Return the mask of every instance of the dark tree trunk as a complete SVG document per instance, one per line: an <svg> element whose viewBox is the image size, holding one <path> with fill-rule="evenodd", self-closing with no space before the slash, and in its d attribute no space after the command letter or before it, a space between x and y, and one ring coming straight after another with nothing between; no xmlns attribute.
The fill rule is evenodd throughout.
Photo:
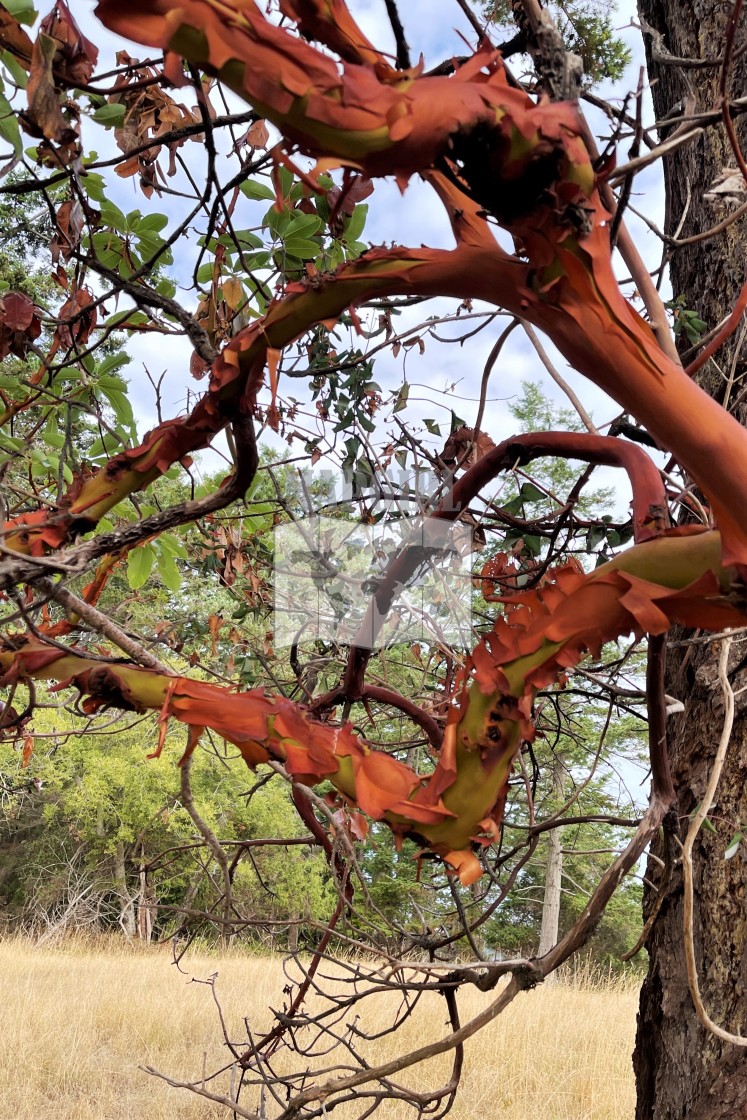
<svg viewBox="0 0 747 1120"><path fill-rule="evenodd" d="M747 1120L747 1050L716 1040L697 1021L687 982L683 949L682 881L678 844L671 833L653 844L653 855L663 859L669 844L673 871L669 875L655 859L650 859L646 878L659 889L646 888L644 914L660 906L647 943L651 963L642 991L634 1062L638 1086L637 1120ZM747 1032L747 852L744 847L728 862L723 855L733 833L747 823L747 696L739 699L735 731L711 819L717 832L702 831L694 849L695 917L695 950L704 1004L713 1021L734 1033ZM679 645L675 641L669 655L668 692L683 701L686 710L668 721L669 746L678 800L673 832L684 838L689 815L702 798L721 732L723 705L716 675L717 643ZM745 220L715 238L673 250L671 268L673 291L712 328L730 311L745 277ZM707 230L721 218L702 197L725 167L737 166L721 125L670 158L665 168L668 203L666 233L687 237ZM671 56L712 59L722 53L725 25L733 5L712 0L640 0L640 15L658 32ZM646 40L656 114L659 120L690 96L699 111L718 105L718 68L694 70L656 62L652 56L652 38ZM718 364L727 376L733 360L735 378L728 402L744 422L747 411L739 399L747 366L732 343L717 354ZM727 381L711 362L698 378L711 394L723 402ZM747 93L747 56L732 68L730 91L733 98ZM735 646L739 660L747 650L743 644ZM745 683L741 672L735 686Z"/></svg>

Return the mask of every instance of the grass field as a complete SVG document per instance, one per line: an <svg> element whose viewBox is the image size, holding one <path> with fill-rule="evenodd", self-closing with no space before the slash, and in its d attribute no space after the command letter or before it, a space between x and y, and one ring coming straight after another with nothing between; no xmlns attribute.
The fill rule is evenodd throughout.
<svg viewBox="0 0 747 1120"><path fill-rule="evenodd" d="M253 1030L270 1024L268 1005L281 1006L283 981L279 960L231 954L224 958L192 955L182 964L190 975L179 974L165 949L129 949L118 942L104 947L82 943L36 950L28 941L0 940L0 1019L3 1035L0 1051L0 1098L3 1116L17 1120L195 1120L232 1116L228 1110L167 1085L137 1068L148 1064L176 1078L197 1079L205 1061L208 1071L227 1059L209 986L189 981L219 974L217 988L232 1038L245 1039L244 1016L250 1016ZM593 985L581 980L523 993L497 1021L467 1044L464 1081L452 1117L462 1120L630 1120L635 1110L631 1061L637 998L634 986ZM436 995L396 1039L384 1038L368 1056L380 1062L445 1032L443 1000ZM408 1077L414 1086L437 1085L448 1067L447 1059L436 1059ZM472 990L459 998L462 1022L478 1012L492 997ZM412 1108L390 1101L377 1115L383 1120L415 1117Z"/></svg>

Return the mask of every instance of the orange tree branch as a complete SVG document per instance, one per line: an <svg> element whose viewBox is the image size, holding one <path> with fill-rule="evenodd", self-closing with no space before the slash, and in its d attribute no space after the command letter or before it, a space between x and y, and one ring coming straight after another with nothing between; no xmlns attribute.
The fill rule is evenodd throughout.
<svg viewBox="0 0 747 1120"><path fill-rule="evenodd" d="M571 236L555 248L554 279L544 281L528 264L503 252L495 243L474 244L478 231L454 250L374 250L330 276L290 286L287 296L273 304L265 317L238 334L214 361L208 392L187 418L170 420L155 428L140 447L118 454L92 478L72 488L60 511L29 513L6 525L5 548L39 556L67 541L72 533L91 529L102 515L133 491L145 487L177 461L207 444L228 421L250 416L270 356L314 324L335 319L343 309L377 295L412 294L483 298L522 315L548 332L571 363L608 392L645 425L659 444L671 450L709 497L724 537L726 562L747 560L747 432L658 349L650 329L621 296L609 260L606 229L599 225L582 243Z"/></svg>
<svg viewBox="0 0 747 1120"><path fill-rule="evenodd" d="M469 275L475 264L472 254L479 253L482 266L490 268L493 278L491 289L501 301L507 301L524 267L494 245L489 251L474 249L454 254L438 250L377 250L328 276L322 276L314 282L289 285L286 296L273 302L264 318L256 321L233 338L213 362L208 391L187 417L167 420L154 429L139 446L116 455L90 479L75 481L57 511L28 513L6 524L5 548L38 557L66 542L73 534L92 529L101 517L131 493L147 487L174 463L205 447L229 422L250 425L258 391L263 383L267 363L278 359L278 352L316 323L335 320L346 308L378 295L410 294L455 295L461 297L470 286Z"/></svg>
<svg viewBox="0 0 747 1120"><path fill-rule="evenodd" d="M313 323L328 320L347 306L377 294L478 295L522 313L550 332L568 357L640 419L659 442L673 450L720 509L719 523L737 527L742 508L747 521L747 502L738 465L747 466L747 438L742 428L673 364L655 347L650 331L620 295L611 272L590 272L574 247L563 248L566 271L573 277L558 282L559 306L553 307L528 287L529 271L524 263L503 253L497 246L460 245L456 250L376 250L313 286L307 283L293 285L285 298L274 303L265 317L236 336L214 362L209 390L187 419L169 420L154 430L140 447L118 455L70 495L62 512L26 515L7 525L6 547L40 555L75 531L92 527L103 514L127 494L148 485L174 462L209 442L234 413L249 413L262 381L269 351L285 346ZM584 311L587 330L579 330L577 317ZM732 466L724 472L725 458Z"/></svg>
<svg viewBox="0 0 747 1120"><path fill-rule="evenodd" d="M281 761L294 778L307 784L330 780L342 799L375 819L385 820L398 835L413 835L456 868L464 882L473 881L481 872L472 845L489 843L498 835L511 767L522 740L532 736L531 712L534 695L591 651L597 655L603 643L627 632L662 634L672 622L715 629L744 622L737 572L721 567L719 533L674 531L634 547L588 576L572 565L554 572L552 583L511 597L491 633L475 648L463 679L459 702L451 710L435 770L423 776L384 752L373 750L347 726L334 727L314 719L302 706L259 690L240 693L225 687L124 663L93 661L82 651L65 652L38 639L8 636L0 645L2 684L34 680L55 680L76 686L84 696L83 708L90 713L109 705L129 710L161 712L161 746L171 717L190 728L190 751L206 726L236 745L250 767L272 760Z"/></svg>
<svg viewBox="0 0 747 1120"><path fill-rule="evenodd" d="M496 248L492 263L488 229L480 236L470 214L469 243L462 242L432 288L421 269L411 269L412 291L478 297L501 305L545 329L571 363L634 414L661 445L669 448L708 496L723 536L725 562L747 563L747 433L683 374L680 364L660 348L652 331L624 300L612 271L607 213L599 197L600 182L584 142L584 126L573 103L536 101L509 84L501 58L485 44L449 77L396 73L370 63L346 62L340 65L292 33L269 22L252 0L232 9L219 0L101 0L96 11L108 26L143 42L177 52L218 75L276 124L288 143L321 160L321 165L342 164L371 176L394 175L402 186L415 172L438 172L511 233L527 261L512 263ZM320 3L302 7L318 14L326 7ZM464 270L472 252L472 268Z"/></svg>
<svg viewBox="0 0 747 1120"><path fill-rule="evenodd" d="M366 684L361 688L361 700L372 700L396 708L422 729L426 735L432 747L439 750L443 741L443 733L439 722L428 712L414 701L398 692L384 686Z"/></svg>

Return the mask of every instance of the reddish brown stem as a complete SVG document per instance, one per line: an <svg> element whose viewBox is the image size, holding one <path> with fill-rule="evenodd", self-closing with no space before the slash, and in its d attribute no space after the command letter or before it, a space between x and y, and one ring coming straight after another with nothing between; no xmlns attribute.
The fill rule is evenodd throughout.
<svg viewBox="0 0 747 1120"><path fill-rule="evenodd" d="M413 701L397 692L382 686L372 685L365 685L362 691L361 700L370 699L394 707L406 715L424 731L433 747L438 750L441 746L443 741L443 730L436 720Z"/></svg>
<svg viewBox="0 0 747 1120"><path fill-rule="evenodd" d="M675 800L675 793L667 751L665 686L666 654L666 635L649 636L647 659L646 687L649 721L649 748L652 776L652 787L654 792L661 800L670 804Z"/></svg>

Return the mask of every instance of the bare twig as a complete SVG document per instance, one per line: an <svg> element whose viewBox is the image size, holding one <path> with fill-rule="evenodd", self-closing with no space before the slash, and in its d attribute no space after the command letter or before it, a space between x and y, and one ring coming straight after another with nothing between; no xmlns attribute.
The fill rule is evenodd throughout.
<svg viewBox="0 0 747 1120"><path fill-rule="evenodd" d="M595 425L580 399L570 385L561 375L551 360L534 328L526 320L521 320L522 326L535 349L539 358L550 376L566 395L577 412L584 425L590 433L599 435L599 431Z"/></svg>

